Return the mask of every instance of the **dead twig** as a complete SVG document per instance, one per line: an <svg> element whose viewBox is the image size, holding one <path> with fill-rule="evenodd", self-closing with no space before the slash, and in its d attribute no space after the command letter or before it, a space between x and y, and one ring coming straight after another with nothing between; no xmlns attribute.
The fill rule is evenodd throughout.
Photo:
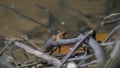
<svg viewBox="0 0 120 68"><path fill-rule="evenodd" d="M77 67L81 67L79 68L85 67L89 65L98 63L98 61L96 60L94 60L90 62L82 65L78 65Z"/></svg>
<svg viewBox="0 0 120 68"><path fill-rule="evenodd" d="M0 56L4 53L7 48L7 46L3 46L5 47L0 51Z"/></svg>
<svg viewBox="0 0 120 68"><path fill-rule="evenodd" d="M120 29L120 25L119 25L115 27L109 34L105 39L103 43L110 41L109 40L113 35L116 31L116 30Z"/></svg>
<svg viewBox="0 0 120 68"><path fill-rule="evenodd" d="M116 18L112 20L106 21L102 21L101 24L102 26L108 24L114 23L115 22L120 21L120 17Z"/></svg>
<svg viewBox="0 0 120 68"><path fill-rule="evenodd" d="M27 36L28 35L21 35L22 38L33 46L38 50L41 50L37 45L30 40L29 39Z"/></svg>
<svg viewBox="0 0 120 68"><path fill-rule="evenodd" d="M120 16L119 18L120 14L120 13L114 13L109 15L105 17L104 16L104 21L101 22L102 27L103 26L107 24L116 23L114 22L120 21Z"/></svg>
<svg viewBox="0 0 120 68"><path fill-rule="evenodd" d="M62 59L62 61L61 65L60 65L56 68L62 68L62 67L65 63L72 55L81 45L91 34L92 33L94 32L92 31L91 31L87 33L88 34L84 36L81 40L77 42L75 46L71 51L72 52L67 53L69 54L65 56L66 57Z"/></svg>
<svg viewBox="0 0 120 68"><path fill-rule="evenodd" d="M37 61L37 62L29 64L26 64L18 67L21 68L27 67L36 66L38 63L39 65L41 61ZM42 63L41 66L43 66Z"/></svg>
<svg viewBox="0 0 120 68"><path fill-rule="evenodd" d="M24 44L19 42L15 42L15 45L20 48L23 49L27 52L31 54L41 58L49 62L55 66L56 67L57 67L62 63L57 59L52 57L46 54L36 50Z"/></svg>
<svg viewBox="0 0 120 68"><path fill-rule="evenodd" d="M86 60L94 56L95 55L90 54L92 55L83 56L72 58L71 58L67 61L71 61L70 62L72 61L79 60Z"/></svg>
<svg viewBox="0 0 120 68"><path fill-rule="evenodd" d="M103 18L105 19L115 16L120 15L120 13L115 13L111 14Z"/></svg>
<svg viewBox="0 0 120 68"><path fill-rule="evenodd" d="M7 41L4 41L5 45L1 51L0 52L0 56L4 53L7 48L10 50L9 45L8 47Z"/></svg>

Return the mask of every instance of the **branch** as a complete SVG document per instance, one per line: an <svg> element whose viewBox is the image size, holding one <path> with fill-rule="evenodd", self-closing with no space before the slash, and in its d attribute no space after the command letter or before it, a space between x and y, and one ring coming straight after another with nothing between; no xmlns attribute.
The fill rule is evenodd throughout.
<svg viewBox="0 0 120 68"><path fill-rule="evenodd" d="M92 30L88 32L81 40L76 43L74 47L62 60L61 66L60 64L57 68L62 68L62 67L72 55L81 45L93 32L93 30Z"/></svg>
<svg viewBox="0 0 120 68"><path fill-rule="evenodd" d="M40 64L40 66L44 66L43 65L39 63L42 61L37 61L37 62L29 64L26 64L19 67L20 68L29 67L34 66L38 64Z"/></svg>
<svg viewBox="0 0 120 68"><path fill-rule="evenodd" d="M113 36L116 31L120 29L120 25L117 25L109 34L106 38L105 37L104 43L109 41L109 39Z"/></svg>
<svg viewBox="0 0 120 68"><path fill-rule="evenodd" d="M98 45L104 46L113 45L114 43L115 42L110 42L104 43L104 42Z"/></svg>
<svg viewBox="0 0 120 68"><path fill-rule="evenodd" d="M82 65L78 65L78 67L82 68L87 66L90 65L95 64L99 62L96 60L94 60L90 62ZM95 66L96 65L94 65L94 66ZM94 68L94 67L93 66L93 68Z"/></svg>
<svg viewBox="0 0 120 68"><path fill-rule="evenodd" d="M120 15L120 13L115 13L111 14L103 18L106 19L111 18L111 17Z"/></svg>
<svg viewBox="0 0 120 68"><path fill-rule="evenodd" d="M28 35L21 35L22 38L26 41L33 46L38 50L41 50L37 45L30 40L29 39L27 36Z"/></svg>
<svg viewBox="0 0 120 68"><path fill-rule="evenodd" d="M7 48L7 46L3 46L5 47L0 51L0 56L4 53Z"/></svg>
<svg viewBox="0 0 120 68"><path fill-rule="evenodd" d="M93 57L92 53L91 55L84 56L76 57L78 58L74 57L76 58L71 58L67 61L71 61L69 62L77 60L81 61L82 60L86 60L92 57Z"/></svg>
<svg viewBox="0 0 120 68"><path fill-rule="evenodd" d="M15 42L15 45L20 48L25 50L27 52L41 58L45 60L46 60L52 64L56 67L60 65L62 63L57 59L52 57L46 54L36 50L24 44L19 42Z"/></svg>
<svg viewBox="0 0 120 68"><path fill-rule="evenodd" d="M114 19L113 20L103 21L101 23L102 27L103 26L107 24L110 24L115 23L119 21L120 21L120 17Z"/></svg>

